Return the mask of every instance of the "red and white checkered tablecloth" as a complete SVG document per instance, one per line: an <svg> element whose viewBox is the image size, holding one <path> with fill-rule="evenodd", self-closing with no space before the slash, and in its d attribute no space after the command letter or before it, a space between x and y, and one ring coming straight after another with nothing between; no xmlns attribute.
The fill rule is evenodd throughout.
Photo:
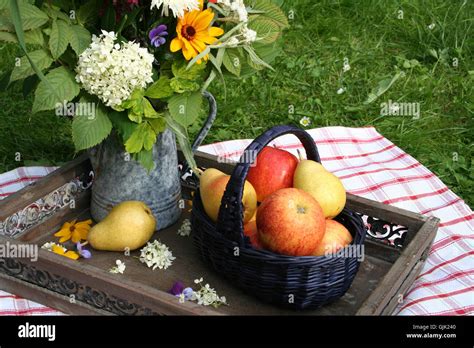
<svg viewBox="0 0 474 348"><path fill-rule="evenodd" d="M441 221L438 232L426 263L419 276L396 312L403 315L474 315L474 214L467 204L450 190L434 174L371 127L363 128L329 127L308 130L318 146L324 166L340 178L348 192L422 214L438 216ZM31 167L21 168L0 175L0 198L4 197L52 171L54 168ZM59 314L59 312L7 293L0 291L0 315L12 315ZM233 140L204 146L199 150L237 160L251 140ZM296 154L296 150L303 148L295 136L286 135L274 141L276 146Z"/></svg>

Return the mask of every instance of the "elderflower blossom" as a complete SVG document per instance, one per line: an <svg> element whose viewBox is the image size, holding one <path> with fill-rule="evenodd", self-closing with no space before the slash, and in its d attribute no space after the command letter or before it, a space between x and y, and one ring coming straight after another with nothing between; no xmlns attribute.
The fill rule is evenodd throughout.
<svg viewBox="0 0 474 348"><path fill-rule="evenodd" d="M230 38L229 38L225 44L227 47L234 48L238 46L240 42L238 38L234 36Z"/></svg>
<svg viewBox="0 0 474 348"><path fill-rule="evenodd" d="M110 273L119 274L123 274L126 268L126 265L120 260L116 260L116 266L112 267L109 271Z"/></svg>
<svg viewBox="0 0 474 348"><path fill-rule="evenodd" d="M250 43L256 41L257 37L257 32L251 29L250 30L247 26L243 26L241 30L241 34L242 34L245 40L245 42Z"/></svg>
<svg viewBox="0 0 474 348"><path fill-rule="evenodd" d="M173 13L173 17L183 17L185 11L199 10L199 0L152 0L151 3L150 9L156 8L158 9L163 5L162 12L165 16L169 16L169 8Z"/></svg>
<svg viewBox="0 0 474 348"><path fill-rule="evenodd" d="M241 23L242 22L247 22L248 20L248 13L245 5L243 0L217 0L217 3L230 10L234 13Z"/></svg>
<svg viewBox="0 0 474 348"><path fill-rule="evenodd" d="M226 296L219 297L215 289L211 288L209 284L202 285L203 278L194 280L195 283L200 285L201 289L197 291L194 291L194 296L198 304L201 305L207 306L211 305L217 308L222 304L227 305Z"/></svg>
<svg viewBox="0 0 474 348"><path fill-rule="evenodd" d="M139 251L141 251L140 258L140 262L144 263L150 268L154 270L157 268L162 269L166 269L172 265L172 261L176 259L172 254L172 253L165 244L159 242L156 240L152 242L148 242L146 246Z"/></svg>
<svg viewBox="0 0 474 348"><path fill-rule="evenodd" d="M187 236L189 236L191 232L191 223L189 219L185 219L182 224L180 228L178 229L177 234L184 237Z"/></svg>
<svg viewBox="0 0 474 348"><path fill-rule="evenodd" d="M232 17L243 23L239 31L239 34L231 37L225 42L226 46L231 48L236 47L241 43L251 43L257 41L257 32L247 27L248 17L248 12L243 0L217 0L217 4L221 5L225 9L231 12Z"/></svg>
<svg viewBox="0 0 474 348"><path fill-rule="evenodd" d="M154 61L154 56L148 52L147 48L140 47L139 43L129 42L120 44L114 42L117 38L115 33L102 30L102 34L98 37L93 35L92 42L89 47L79 56L78 64L76 70L76 81L82 84L83 88L91 94L98 96L101 101L107 106L113 107L119 105L130 97L131 93L136 89L140 89L145 88L147 84L153 82L152 75L152 65Z"/></svg>

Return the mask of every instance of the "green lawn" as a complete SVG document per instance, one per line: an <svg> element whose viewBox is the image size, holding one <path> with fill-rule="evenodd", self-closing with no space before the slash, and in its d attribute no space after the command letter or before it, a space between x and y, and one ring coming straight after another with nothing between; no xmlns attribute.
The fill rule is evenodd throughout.
<svg viewBox="0 0 474 348"><path fill-rule="evenodd" d="M473 109L473 27L474 6L472 1L335 1L285 0L284 9L294 16L290 20L291 27L285 34L283 52L273 65L276 71L265 71L241 81L227 79L225 96L222 84L214 84L211 89L218 99L219 117L206 142L238 138L253 138L270 126L283 123L298 123L303 116L308 116L312 122L311 127L338 125L355 127L373 125L381 133L433 171L452 189L472 206L474 202L473 138L474 132ZM57 163L69 160L74 154L68 121L47 113L31 116L30 111L32 100L23 98L20 85L14 91L0 92L0 173L34 161ZM380 104L389 100L420 104L421 114L419 119L405 116L381 116ZM391 78L402 71L404 75L394 82L387 91L372 103L364 103L380 82ZM13 65L15 55L20 53L12 45L0 46L0 64L2 72ZM343 73L343 60L348 59L351 69ZM17 151L22 157L20 162L14 161ZM294 105L295 114L289 114L289 105ZM346 88L343 94L336 93L340 87Z"/></svg>

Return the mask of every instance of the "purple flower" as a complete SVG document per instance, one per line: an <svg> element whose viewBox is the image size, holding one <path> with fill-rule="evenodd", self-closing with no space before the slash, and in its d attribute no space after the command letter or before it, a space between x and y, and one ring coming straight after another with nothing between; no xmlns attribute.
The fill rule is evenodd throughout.
<svg viewBox="0 0 474 348"><path fill-rule="evenodd" d="M177 296L181 295L184 289L185 288L183 283L179 281L178 281L174 283L172 287L169 291L169 293L173 294L173 295Z"/></svg>
<svg viewBox="0 0 474 348"><path fill-rule="evenodd" d="M167 25L162 24L152 29L149 33L149 39L151 40L151 44L156 47L163 45L166 41L167 40L163 37L168 35L167 29Z"/></svg>
<svg viewBox="0 0 474 348"><path fill-rule="evenodd" d="M186 288L182 291L182 292L186 300L188 300L192 299L194 292L194 290L192 288L188 287Z"/></svg>
<svg viewBox="0 0 474 348"><path fill-rule="evenodd" d="M81 243L79 242L77 242L76 245L77 250L80 255L84 258L88 259L92 256L89 250L83 249L83 247Z"/></svg>

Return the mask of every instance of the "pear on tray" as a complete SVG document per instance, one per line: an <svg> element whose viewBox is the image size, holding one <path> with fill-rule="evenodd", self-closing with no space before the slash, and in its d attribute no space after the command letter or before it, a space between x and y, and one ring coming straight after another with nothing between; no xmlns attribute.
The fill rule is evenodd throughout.
<svg viewBox="0 0 474 348"><path fill-rule="evenodd" d="M138 201L126 201L114 206L105 219L92 227L88 235L88 241L93 248L98 250L115 251L134 250L139 248L145 244L152 236L156 227L156 221L150 209L144 202Z"/></svg>

